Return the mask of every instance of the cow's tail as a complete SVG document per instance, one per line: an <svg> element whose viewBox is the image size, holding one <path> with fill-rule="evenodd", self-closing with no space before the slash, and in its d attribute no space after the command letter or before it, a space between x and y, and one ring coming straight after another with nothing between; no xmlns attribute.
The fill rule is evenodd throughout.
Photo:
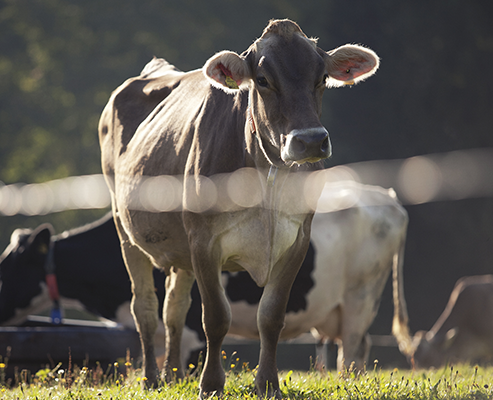
<svg viewBox="0 0 493 400"><path fill-rule="evenodd" d="M404 229L401 239L399 250L394 256L393 263L393 291L394 313L392 328L392 332L396 339L401 353L407 356L411 356L412 352L412 339L409 332L407 307L404 295L403 272L404 252L406 237L406 229ZM405 226L407 227L407 220Z"/></svg>

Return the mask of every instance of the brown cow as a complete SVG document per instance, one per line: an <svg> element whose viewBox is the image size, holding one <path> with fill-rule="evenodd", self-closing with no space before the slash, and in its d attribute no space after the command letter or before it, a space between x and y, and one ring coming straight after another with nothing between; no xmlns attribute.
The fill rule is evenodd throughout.
<svg viewBox="0 0 493 400"><path fill-rule="evenodd" d="M152 274L153 265L165 269L167 276L163 316L167 328L166 361L163 373L165 379L183 376L180 363L179 343L190 301L190 288L196 278L203 302L203 323L207 339L207 350L200 386L200 396L222 392L225 378L220 355L222 341L230 326L231 311L221 283L221 270L246 270L258 285L264 287L257 318L262 345L255 387L260 395L280 396L276 363L276 350L291 286L308 248L313 211L303 206L303 188L301 180L293 187L287 184L288 177L323 167L319 161L332 154L327 130L319 122L324 87L355 83L373 74L379 66L378 58L373 51L359 46L346 45L327 53L317 47L315 40L307 38L296 23L288 20L270 21L260 38L241 55L228 51L220 52L208 60L202 70L183 73L161 59L152 60L138 77L129 79L113 93L101 117L99 129L103 168L112 196L112 205L125 262L131 277L133 294L132 309L143 347L144 372L150 384L156 384L157 374L152 338L157 324L156 314L157 306ZM255 207L218 209L200 203L209 191L211 179L246 167L257 173L249 175L261 192L261 200ZM145 176L178 175L183 183L182 207L168 212L152 213L138 206L140 186Z"/></svg>
<svg viewBox="0 0 493 400"><path fill-rule="evenodd" d="M426 332L421 331L416 333L413 342L414 351L413 356L415 365L420 368L439 367L448 362L491 362L493 358L493 275L463 277L458 280L450 296L447 306L430 331Z"/></svg>

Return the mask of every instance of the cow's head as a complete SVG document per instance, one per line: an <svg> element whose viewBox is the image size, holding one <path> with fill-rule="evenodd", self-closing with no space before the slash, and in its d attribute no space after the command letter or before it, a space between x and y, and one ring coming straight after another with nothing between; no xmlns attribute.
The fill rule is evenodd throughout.
<svg viewBox="0 0 493 400"><path fill-rule="evenodd" d="M325 88L357 83L372 75L379 67L379 59L372 50L356 45L346 45L331 51L326 52L317 47L317 40L306 37L297 24L288 20L277 20L270 22L259 39L242 55L229 51L220 52L207 61L203 69L204 73L215 86L231 93L244 89L249 90L250 110L263 152L270 162L277 166L316 162L331 156L331 146L327 130L322 126L320 119L322 104L322 96Z"/></svg>
<svg viewBox="0 0 493 400"><path fill-rule="evenodd" d="M16 314L16 310L28 310L36 297L42 294L45 277L45 263L53 232L53 228L48 224L44 224L33 231L29 230L17 230L12 234L11 242L0 257L0 280L1 284L0 293L0 324L8 323Z"/></svg>
<svg viewBox="0 0 493 400"><path fill-rule="evenodd" d="M432 332L419 331L414 335L412 345L413 349L411 358L413 363L416 368L423 368L440 367L445 363L451 354L452 347L457 337L458 329L457 327L449 330L443 335L437 335Z"/></svg>

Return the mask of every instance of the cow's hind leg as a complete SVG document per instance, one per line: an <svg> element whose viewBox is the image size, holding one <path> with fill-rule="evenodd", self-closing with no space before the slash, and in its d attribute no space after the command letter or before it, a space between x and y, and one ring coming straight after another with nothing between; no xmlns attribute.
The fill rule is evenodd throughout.
<svg viewBox="0 0 493 400"><path fill-rule="evenodd" d="M153 266L148 257L137 247L131 244L118 218L115 219L121 243L122 253L130 277L133 296L131 303L131 311L139 333L141 342L143 359L143 370L145 378L146 386L151 387L157 386L158 372L154 348L154 336L157 328L158 320L158 301L155 291L153 272Z"/></svg>
<svg viewBox="0 0 493 400"><path fill-rule="evenodd" d="M191 303L191 297L190 295L192 286L195 280L195 276L192 272L172 267L166 279L166 294L163 311L163 319L166 329L166 357L163 372L163 378L168 382L175 378L179 379L184 377L183 369L181 363L181 356L180 351L182 335L188 310Z"/></svg>
<svg viewBox="0 0 493 400"><path fill-rule="evenodd" d="M337 362L337 370L342 371L346 368L352 368L358 371L364 370L369 354L371 347L371 342L370 335L365 332L362 333L356 332L343 334L341 342L343 343L339 346Z"/></svg>

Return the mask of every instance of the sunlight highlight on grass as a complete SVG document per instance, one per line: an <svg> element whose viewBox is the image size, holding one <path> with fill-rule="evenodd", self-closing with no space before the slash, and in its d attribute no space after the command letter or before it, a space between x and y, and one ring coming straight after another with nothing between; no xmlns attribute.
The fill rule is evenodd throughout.
<svg viewBox="0 0 493 400"><path fill-rule="evenodd" d="M349 368L343 372L329 371L280 371L279 378L283 399L323 400L330 399L404 399L415 400L462 399L491 399L493 395L493 367L484 368L476 366L463 365L448 367L437 370L381 370L376 360L372 368L359 373ZM6 400L29 399L45 400L57 398L61 400L78 399L82 400L91 399L113 400L124 399L194 399L198 397L200 365L196 370L192 364L184 379L170 384L162 384L156 389L144 390L141 385L140 370L133 367L133 363L128 360L120 369L118 363L110 364L105 372L101 366L94 369L83 368L63 369L59 365L52 369L43 369L32 375L22 370L14 380L5 381L5 376L0 374L0 397ZM246 364L239 368L241 361L233 354L224 360L227 376L223 399L258 399L255 393L254 383L256 368L252 369ZM7 365L8 361L0 363L0 373Z"/></svg>

